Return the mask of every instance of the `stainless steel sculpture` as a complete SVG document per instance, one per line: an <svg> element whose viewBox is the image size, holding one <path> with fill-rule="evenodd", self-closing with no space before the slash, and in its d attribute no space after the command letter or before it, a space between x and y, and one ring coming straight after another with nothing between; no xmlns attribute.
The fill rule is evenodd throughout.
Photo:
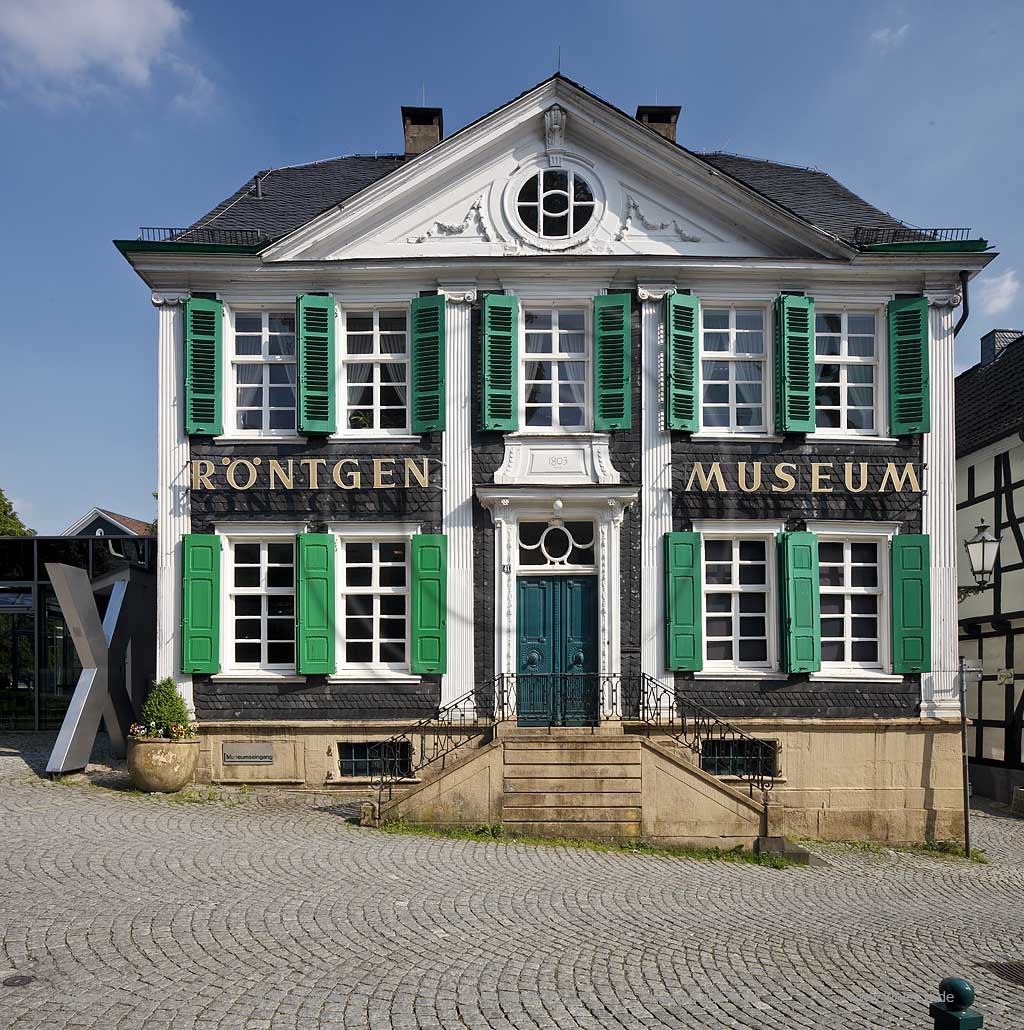
<svg viewBox="0 0 1024 1030"><path fill-rule="evenodd" d="M105 616L101 621L91 581L85 569L47 562L46 568L80 660L82 671L47 765L46 772L59 774L83 769L87 765L102 716L115 756L124 757L126 749L125 739L132 720L132 706L122 684L113 684L110 675L110 645L118 628L131 582L127 577L113 581Z"/></svg>

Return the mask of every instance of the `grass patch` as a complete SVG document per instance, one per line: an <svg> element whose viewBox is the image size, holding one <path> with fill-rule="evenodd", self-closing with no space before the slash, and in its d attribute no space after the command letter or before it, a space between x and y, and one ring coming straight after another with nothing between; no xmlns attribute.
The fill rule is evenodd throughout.
<svg viewBox="0 0 1024 1030"><path fill-rule="evenodd" d="M398 819L384 821L379 828L381 832L390 834L417 835L443 839L488 842L498 841L510 844L521 844L569 848L592 851L693 859L704 861L720 861L749 864L775 869L782 869L800 864L778 855L761 855L738 846L730 849L659 846L640 841L611 842L521 835L506 831L500 824L484 824L469 828L440 828L414 824Z"/></svg>
<svg viewBox="0 0 1024 1030"><path fill-rule="evenodd" d="M827 847L841 847L872 854L899 853L917 855L945 860L967 862L963 843L955 840L929 840L923 843L903 844L863 841L820 841L809 839L802 839L803 843ZM978 864L988 864L990 860L984 850L972 848L970 862Z"/></svg>

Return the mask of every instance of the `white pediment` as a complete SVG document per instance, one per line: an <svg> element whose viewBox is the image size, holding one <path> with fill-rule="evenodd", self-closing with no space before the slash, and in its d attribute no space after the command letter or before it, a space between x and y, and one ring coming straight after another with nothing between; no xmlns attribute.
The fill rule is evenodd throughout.
<svg viewBox="0 0 1024 1030"><path fill-rule="evenodd" d="M563 79L554 79L456 134L387 177L278 242L262 255L266 261L499 256L553 253L579 254L740 257L846 256L845 246L796 218ZM593 208L577 207L583 227L568 239L547 238L531 230L522 191L536 175L575 176L593 196ZM543 178L541 184L559 182L558 178Z"/></svg>

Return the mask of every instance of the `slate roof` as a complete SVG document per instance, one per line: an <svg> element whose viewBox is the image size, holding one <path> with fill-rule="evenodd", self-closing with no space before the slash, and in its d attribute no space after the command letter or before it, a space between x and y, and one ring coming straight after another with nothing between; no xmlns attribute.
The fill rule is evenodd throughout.
<svg viewBox="0 0 1024 1030"><path fill-rule="evenodd" d="M201 228L256 231L270 240L280 238L400 168L405 162L404 155L354 155L259 172L262 197L257 199L251 177L238 190L189 227L178 239L189 243L189 232ZM901 228L905 224L863 200L826 173L807 168L721 152L698 153L686 151L813 225L851 243L856 227ZM560 78L623 116L628 114L571 79L557 74L552 78ZM534 90L536 86L496 109L501 110ZM474 121L471 125L490 117L494 110Z"/></svg>
<svg viewBox="0 0 1024 1030"><path fill-rule="evenodd" d="M1021 335L987 364L978 364L960 374L955 380L956 454L958 458L972 453L988 445L1024 429L1024 335Z"/></svg>

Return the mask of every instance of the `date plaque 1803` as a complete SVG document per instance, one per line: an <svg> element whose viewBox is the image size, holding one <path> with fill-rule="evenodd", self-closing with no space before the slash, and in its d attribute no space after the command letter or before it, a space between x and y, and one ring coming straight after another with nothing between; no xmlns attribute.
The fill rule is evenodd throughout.
<svg viewBox="0 0 1024 1030"><path fill-rule="evenodd" d="M223 764L232 764L261 765L274 763L273 744L260 742L224 742L222 746Z"/></svg>

